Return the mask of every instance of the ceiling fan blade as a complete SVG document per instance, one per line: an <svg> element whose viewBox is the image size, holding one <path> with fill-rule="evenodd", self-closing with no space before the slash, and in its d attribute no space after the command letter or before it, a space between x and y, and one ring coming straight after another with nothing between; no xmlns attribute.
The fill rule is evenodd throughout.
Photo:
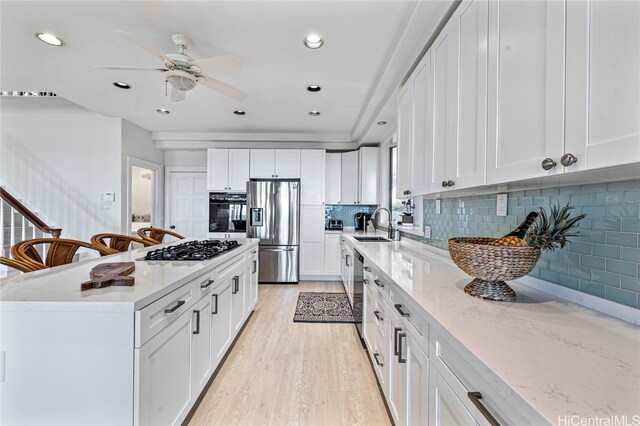
<svg viewBox="0 0 640 426"><path fill-rule="evenodd" d="M185 100L186 96L186 92L175 88L176 87L172 87L171 90L170 98L171 102L179 102Z"/></svg>
<svg viewBox="0 0 640 426"><path fill-rule="evenodd" d="M242 101L246 99L248 95L244 92L238 89L209 76L201 75L198 79L199 84L239 101Z"/></svg>
<svg viewBox="0 0 640 426"><path fill-rule="evenodd" d="M95 68L120 71L157 71L164 72L169 70L162 68L145 67L125 66L99 66L97 65L93 67Z"/></svg>
<svg viewBox="0 0 640 426"><path fill-rule="evenodd" d="M215 57L197 60L192 62L192 64L197 66L204 72L237 72L242 70L243 66L236 56L232 55L227 56Z"/></svg>
<svg viewBox="0 0 640 426"><path fill-rule="evenodd" d="M146 50L150 53L162 60L171 64L174 66L176 65L165 55L150 45L131 34L123 31L117 30L113 31L122 35L126 38L133 43Z"/></svg>

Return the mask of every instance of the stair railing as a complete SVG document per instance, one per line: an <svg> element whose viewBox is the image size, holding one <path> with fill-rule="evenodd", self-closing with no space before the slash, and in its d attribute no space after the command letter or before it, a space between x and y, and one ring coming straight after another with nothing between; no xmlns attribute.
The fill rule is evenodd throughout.
<svg viewBox="0 0 640 426"><path fill-rule="evenodd" d="M59 238L63 229L57 228L52 228L46 224L35 214L16 199L7 191L4 188L0 187L0 198L4 200L14 211L19 213L23 218L22 234L25 234L26 224L24 221L28 221L43 233L48 234L55 238ZM11 217L12 231L11 239L13 242L26 239L29 237L25 235L19 236L22 238L13 235L14 229L14 216L12 211Z"/></svg>

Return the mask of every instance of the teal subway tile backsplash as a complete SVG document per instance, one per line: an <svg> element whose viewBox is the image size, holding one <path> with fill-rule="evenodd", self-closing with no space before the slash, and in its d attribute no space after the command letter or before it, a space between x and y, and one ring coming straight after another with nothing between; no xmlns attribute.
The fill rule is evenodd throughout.
<svg viewBox="0 0 640 426"><path fill-rule="evenodd" d="M377 205L345 205L339 204L337 205L325 205L325 222L331 219L336 220L342 220L345 227L354 227L354 218L356 213L363 212L370 214L374 211Z"/></svg>
<svg viewBox="0 0 640 426"><path fill-rule="evenodd" d="M639 309L640 287L640 179L633 179L629 181L536 189L508 193L507 217L496 217L496 194L471 196L441 200L441 214L435 214L435 200L424 200L424 222L432 227L432 238L426 239L407 234L403 236L447 250L448 238L459 236L499 237L509 232L522 221L528 212L557 203L564 205L568 202L575 207L574 214L588 214L587 218L580 223L581 236L577 237L564 249L543 253L536 267L529 275L557 284Z"/></svg>

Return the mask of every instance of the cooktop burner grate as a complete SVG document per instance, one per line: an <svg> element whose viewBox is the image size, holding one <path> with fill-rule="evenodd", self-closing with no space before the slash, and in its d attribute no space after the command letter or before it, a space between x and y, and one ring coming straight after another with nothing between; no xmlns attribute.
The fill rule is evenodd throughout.
<svg viewBox="0 0 640 426"><path fill-rule="evenodd" d="M191 241L150 251L141 260L189 261L197 261L209 259L241 246L236 240L203 240L201 241Z"/></svg>

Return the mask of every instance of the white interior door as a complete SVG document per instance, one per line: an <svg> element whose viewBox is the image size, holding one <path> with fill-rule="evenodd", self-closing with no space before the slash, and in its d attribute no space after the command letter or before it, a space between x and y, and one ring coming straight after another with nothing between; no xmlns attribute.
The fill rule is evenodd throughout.
<svg viewBox="0 0 640 426"><path fill-rule="evenodd" d="M204 172L172 172L170 179L170 187L169 202L170 208L169 227L178 233L188 238L192 238L203 239L207 238L208 226L208 205L207 174Z"/></svg>

